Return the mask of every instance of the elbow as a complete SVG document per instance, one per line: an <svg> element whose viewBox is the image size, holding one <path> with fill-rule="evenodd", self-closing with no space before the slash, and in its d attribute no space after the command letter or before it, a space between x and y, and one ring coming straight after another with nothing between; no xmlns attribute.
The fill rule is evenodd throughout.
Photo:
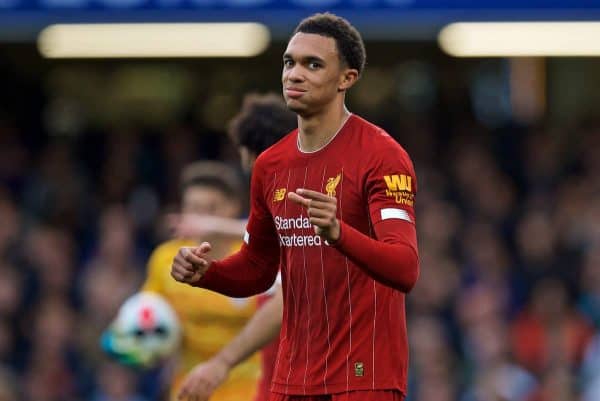
<svg viewBox="0 0 600 401"><path fill-rule="evenodd" d="M402 275L402 280L396 284L396 288L403 293L407 294L413 289L417 282L419 275L419 261L416 255L404 266L403 270L405 274Z"/></svg>
<svg viewBox="0 0 600 401"><path fill-rule="evenodd" d="M268 271L252 280L250 280L237 287L237 290L235 294L230 294L230 296L237 298L243 298L261 294L269 290L273 285L276 279L278 270L277 267L273 270Z"/></svg>
<svg viewBox="0 0 600 401"><path fill-rule="evenodd" d="M418 274L418 269L415 269L415 271L410 273L409 277L408 277L400 283L397 287L398 290L406 294L408 294L414 287L417 281L419 273Z"/></svg>
<svg viewBox="0 0 600 401"><path fill-rule="evenodd" d="M262 280L261 281L259 285L260 288L257 294L261 294L265 292L266 292L272 288L275 282L277 275L275 274L274 276L270 275L266 277Z"/></svg>

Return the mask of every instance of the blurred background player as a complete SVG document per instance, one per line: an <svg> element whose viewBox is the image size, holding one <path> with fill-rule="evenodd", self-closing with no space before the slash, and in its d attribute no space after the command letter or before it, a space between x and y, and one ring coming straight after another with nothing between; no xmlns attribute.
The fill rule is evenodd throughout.
<svg viewBox="0 0 600 401"><path fill-rule="evenodd" d="M256 401L264 401L268 400L278 344L277 338L281 327L283 302L280 281L270 290L258 296L259 309L237 337L223 348L217 355L195 367L185 380L181 390L181 399L206 400L219 385L224 381L231 370L259 349L261 350L262 372L258 391L256 395ZM228 132L232 140L239 150L242 167L249 173L258 155L267 148L298 126L296 115L288 109L280 96L273 94L262 95L250 94L245 96L241 110L230 122ZM220 229L221 234L230 232L239 238L245 227L246 220L231 219L193 214L185 214L174 220L179 223L175 226L176 232L197 238L201 238L208 232Z"/></svg>
<svg viewBox="0 0 600 401"><path fill-rule="evenodd" d="M148 263L148 275L141 291L152 291L163 295L178 313L182 326L183 336L181 350L175 361L175 370L171 387L171 400L175 400L178 388L186 374L197 364L210 358L234 337L256 310L256 299L234 299L208 291L198 291L176 282L170 277L169 270L170 262L179 247L197 243L189 237L185 239L175 239L158 246L151 256ZM211 161L194 162L183 169L181 177L182 197L182 213L187 214L207 215L230 219L239 218L242 211L242 202L240 198L245 195L243 183L236 171L224 163ZM231 371L229 378L214 394L212 399L218 401L235 401L249 398L255 392L259 370L259 362L256 356L248 360ZM213 232L202 237L214 240L214 251L224 257L240 247L239 234L236 239L231 236Z"/></svg>

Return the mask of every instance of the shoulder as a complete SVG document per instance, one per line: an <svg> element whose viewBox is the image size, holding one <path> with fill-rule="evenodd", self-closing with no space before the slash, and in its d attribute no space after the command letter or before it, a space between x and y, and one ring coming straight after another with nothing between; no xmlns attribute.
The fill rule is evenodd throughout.
<svg viewBox="0 0 600 401"><path fill-rule="evenodd" d="M360 149L369 149L368 155L371 162L375 163L387 160L400 161L408 167L412 168L412 162L408 153L400 143L390 135L387 131L359 116L354 115L353 128L360 142Z"/></svg>

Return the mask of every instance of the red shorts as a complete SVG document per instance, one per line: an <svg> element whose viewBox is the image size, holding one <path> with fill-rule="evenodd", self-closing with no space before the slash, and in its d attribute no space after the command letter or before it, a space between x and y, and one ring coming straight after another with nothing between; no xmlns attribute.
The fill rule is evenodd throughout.
<svg viewBox="0 0 600 401"><path fill-rule="evenodd" d="M271 393L269 401L403 401L404 397L401 392L394 390L376 390L372 391L353 391L327 395L313 395L309 396L297 395L288 395L275 393Z"/></svg>

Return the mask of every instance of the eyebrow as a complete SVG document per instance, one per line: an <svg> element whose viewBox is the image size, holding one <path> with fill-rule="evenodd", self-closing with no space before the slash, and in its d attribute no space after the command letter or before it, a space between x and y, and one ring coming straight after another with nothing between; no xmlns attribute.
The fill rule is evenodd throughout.
<svg viewBox="0 0 600 401"><path fill-rule="evenodd" d="M317 56L311 55L306 56L302 57L302 61L307 62L316 62L325 63L325 60ZM283 59L294 59L294 58L290 53L286 53L283 55Z"/></svg>

